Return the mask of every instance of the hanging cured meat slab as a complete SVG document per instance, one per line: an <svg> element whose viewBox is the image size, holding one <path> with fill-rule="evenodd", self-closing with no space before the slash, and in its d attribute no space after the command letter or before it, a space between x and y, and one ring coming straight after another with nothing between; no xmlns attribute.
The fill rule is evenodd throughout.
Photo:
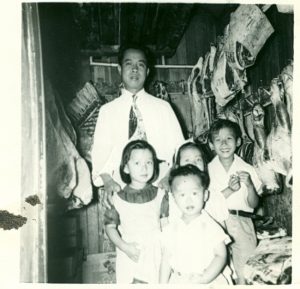
<svg viewBox="0 0 300 289"><path fill-rule="evenodd" d="M217 58L212 76L211 85L212 90L216 98L216 102L221 106L225 106L228 102L234 98L237 93L243 89L247 82L246 72L245 69L254 64L257 55L269 37L274 31L274 30L270 23L262 11L255 5L240 5L236 11L231 14L230 22L225 29L221 51Z"/></svg>
<svg viewBox="0 0 300 289"><path fill-rule="evenodd" d="M265 127L264 122L265 113L263 107L258 103L253 106L252 114L252 118L254 134L254 147L253 158L252 163L259 177L263 184L263 189L258 193L270 194L277 193L281 191L281 183L278 174L274 171L274 167L272 162L270 158L270 153L267 146L267 135L265 131Z"/></svg>
<svg viewBox="0 0 300 289"><path fill-rule="evenodd" d="M231 68L228 63L225 52L223 50L219 56L218 60L212 75L211 87L216 99L216 103L221 106L225 106L229 101L233 99L238 92L243 89L247 82L246 75L245 71L240 71L236 69Z"/></svg>
<svg viewBox="0 0 300 289"><path fill-rule="evenodd" d="M228 26L228 34L225 42L224 49L226 53L227 59L231 67L242 70L254 64L257 55L269 37L274 31L274 29L265 15L256 5L240 5L235 12L231 14L230 22Z"/></svg>
<svg viewBox="0 0 300 289"><path fill-rule="evenodd" d="M46 87L45 91L46 95L46 121L47 153L47 190L50 195L54 193L70 201L68 204L68 209L78 208L89 203L92 199L92 192L91 175L86 162L80 155L65 128L65 124L64 120L68 118L67 115L62 115L64 111L61 104L56 97L49 82L46 82Z"/></svg>
<svg viewBox="0 0 300 289"><path fill-rule="evenodd" d="M291 125L289 115L286 104L284 102L284 92L277 79L273 79L271 82L271 98L270 98L274 108L275 116L273 124L270 132L267 138L267 146L270 153L270 157L273 164L273 170L287 177L285 181L287 187L291 187L292 173L292 144Z"/></svg>

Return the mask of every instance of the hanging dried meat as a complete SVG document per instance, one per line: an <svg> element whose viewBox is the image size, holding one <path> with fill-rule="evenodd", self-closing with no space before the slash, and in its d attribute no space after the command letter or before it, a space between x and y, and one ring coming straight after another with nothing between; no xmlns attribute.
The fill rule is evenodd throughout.
<svg viewBox="0 0 300 289"><path fill-rule="evenodd" d="M287 105L287 112L288 112L291 125L292 127L293 121L293 62L292 62L284 68L281 73L279 77L280 78L283 85L283 87L285 95L285 101Z"/></svg>
<svg viewBox="0 0 300 289"><path fill-rule="evenodd" d="M211 87L213 92L216 99L217 104L224 106L231 100L234 98L237 93L243 89L247 82L246 75L245 71L240 71L229 66L226 56L225 52L222 50L218 59L212 75L211 83Z"/></svg>
<svg viewBox="0 0 300 289"><path fill-rule="evenodd" d="M167 90L167 83L164 83L166 82L156 80L153 85L156 91L155 95L156 97L164 100L170 102L170 97Z"/></svg>
<svg viewBox="0 0 300 289"><path fill-rule="evenodd" d="M188 92L191 108L192 119L193 133L193 138L197 139L201 142L207 142L207 132L209 128L210 124L210 119L211 119L210 115L211 111L209 109L208 103L208 99L203 93L200 82L203 69L203 59L204 58L200 57L197 63L192 70L191 74L188 79Z"/></svg>
<svg viewBox="0 0 300 289"><path fill-rule="evenodd" d="M240 5L235 12L231 14L230 21L228 25L228 30L224 47L229 65L234 68L242 70L254 64L257 55L269 37L274 31L274 29L265 15L256 5Z"/></svg>
<svg viewBox="0 0 300 289"><path fill-rule="evenodd" d="M291 125L289 115L286 104L284 102L284 91L278 82L278 79L273 79L271 83L271 101L273 105L275 114L274 122L271 129L267 139L267 145L270 155L271 160L273 164L273 168L276 172L286 176L286 186L291 188L292 168L292 150L291 129Z"/></svg>
<svg viewBox="0 0 300 289"><path fill-rule="evenodd" d="M252 112L252 117L254 137L254 146L253 159L252 163L258 175L264 186L262 192L265 194L270 194L277 193L281 191L281 183L278 174L274 171L272 162L270 158L270 154L267 145L267 136L265 130L264 120L265 114L263 107L259 104L254 104Z"/></svg>
<svg viewBox="0 0 300 289"><path fill-rule="evenodd" d="M46 82L45 96L46 104L46 120L47 154L47 190L51 199L51 194L55 193L71 202L68 206L69 209L77 208L87 204L92 200L92 192L91 175L86 162L80 155L66 130L62 119L67 119L67 115L61 115L64 111L60 104L55 97L52 88L49 82Z"/></svg>
<svg viewBox="0 0 300 289"><path fill-rule="evenodd" d="M258 53L274 30L270 23L262 11L255 5L240 5L236 11L230 15L230 22L225 29L222 41L218 43L218 48L219 52L216 59L211 82L211 88L216 98L216 102L221 106L225 106L228 102L234 98L237 93L243 89L247 82L246 72L245 69L254 64L256 57Z"/></svg>

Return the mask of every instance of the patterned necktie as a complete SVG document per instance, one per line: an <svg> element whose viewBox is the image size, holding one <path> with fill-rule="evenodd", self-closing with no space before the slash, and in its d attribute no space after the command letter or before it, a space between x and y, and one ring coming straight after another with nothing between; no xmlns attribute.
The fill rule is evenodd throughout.
<svg viewBox="0 0 300 289"><path fill-rule="evenodd" d="M137 118L136 114L134 110L134 106L136 102L136 95L133 95L132 98L133 98L133 102L130 110L129 119L129 139L131 138L135 131L137 126Z"/></svg>
<svg viewBox="0 0 300 289"><path fill-rule="evenodd" d="M130 110L129 119L129 139L138 139L147 140L142 117L140 112L136 104L136 101L138 96L137 95L133 95L133 102Z"/></svg>

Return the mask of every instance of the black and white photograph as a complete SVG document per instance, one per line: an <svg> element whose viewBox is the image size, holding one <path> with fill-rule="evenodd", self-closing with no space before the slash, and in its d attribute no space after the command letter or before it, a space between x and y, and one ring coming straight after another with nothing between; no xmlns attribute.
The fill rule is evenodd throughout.
<svg viewBox="0 0 300 289"><path fill-rule="evenodd" d="M5 252L0 254L0 267L16 270L0 277L0 284L12 278L17 283L79 284L116 284L122 286L133 284L200 284L210 287L249 285L288 285L300 283L297 273L300 244L296 226L297 207L295 166L297 107L293 102L298 83L293 84L296 53L296 5L294 1L261 3L207 2L93 2L17 2L17 29L9 31L11 20L2 23L4 34L9 36L4 48L16 53L16 60L3 53L1 59L8 64L3 80L14 78L12 63L19 63L16 73L20 79L5 84L2 123L4 127L1 148L5 160L1 170L3 175L15 171L19 177L7 177L2 190L9 198L5 201L0 200L0 241ZM8 43L14 38L18 39L15 46ZM16 266L8 263L17 256ZM19 35L9 38L19 29ZM19 133L12 132L19 125Z"/></svg>

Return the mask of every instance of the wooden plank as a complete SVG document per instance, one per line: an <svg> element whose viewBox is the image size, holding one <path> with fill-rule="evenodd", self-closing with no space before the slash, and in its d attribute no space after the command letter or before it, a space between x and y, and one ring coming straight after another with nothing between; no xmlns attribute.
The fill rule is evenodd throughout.
<svg viewBox="0 0 300 289"><path fill-rule="evenodd" d="M82 246L84 250L84 256L85 258L88 252L88 231L87 214L87 209L88 208L84 207L80 209L80 215L79 213L80 219L80 227L82 239Z"/></svg>
<svg viewBox="0 0 300 289"><path fill-rule="evenodd" d="M98 249L99 245L98 244L99 240L98 223L98 217L97 204L96 202L92 202L87 208L87 213L88 233L88 254L94 254L98 253Z"/></svg>

